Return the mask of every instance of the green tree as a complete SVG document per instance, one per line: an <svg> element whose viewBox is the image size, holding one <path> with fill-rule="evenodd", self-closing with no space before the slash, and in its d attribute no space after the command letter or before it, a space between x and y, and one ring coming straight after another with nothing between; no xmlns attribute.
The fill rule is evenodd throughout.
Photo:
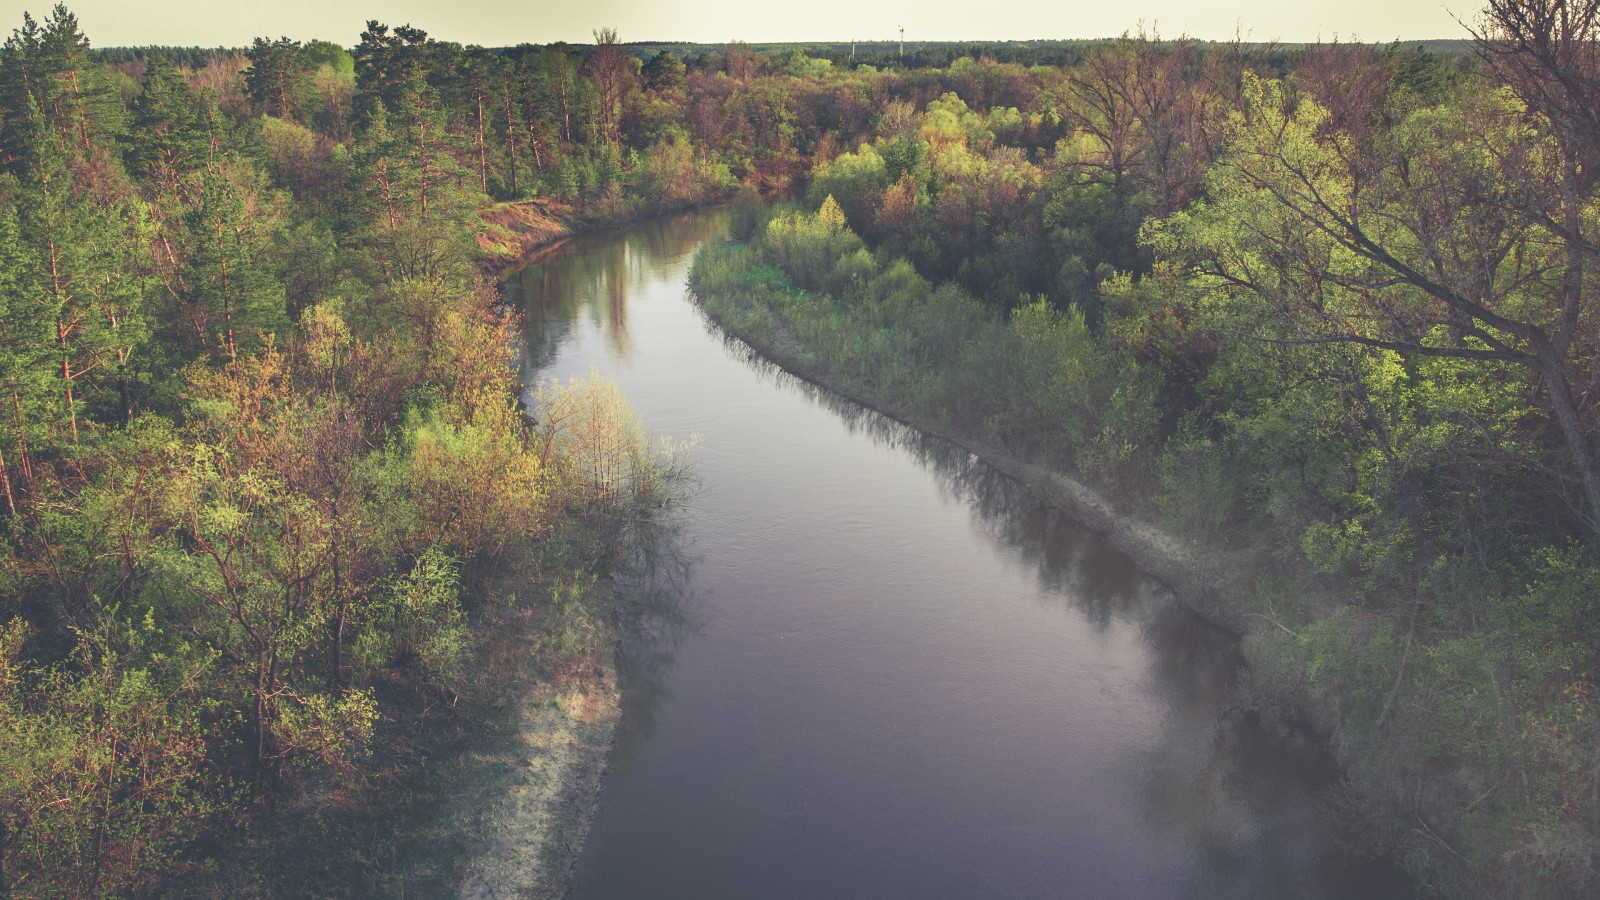
<svg viewBox="0 0 1600 900"><path fill-rule="evenodd" d="M1159 254L1188 262L1212 297L1238 306L1240 320L1265 340L1306 345L1348 343L1408 356L1474 360L1500 375L1505 390L1523 393L1552 420L1558 436L1551 465L1566 473L1553 486L1559 494L1570 477L1592 533L1600 534L1600 471L1593 444L1597 422L1590 362L1598 350L1583 323L1595 317L1587 256L1596 238L1582 218L1573 232L1567 210L1574 201L1559 144L1543 137L1522 101L1507 92L1485 92L1463 98L1457 106L1417 111L1370 151L1354 145L1348 135L1325 128L1326 111L1308 98L1290 108L1277 81L1246 79L1244 108L1230 119L1224 153L1207 178L1208 202L1148 227L1146 235Z"/></svg>
<svg viewBox="0 0 1600 900"><path fill-rule="evenodd" d="M420 553L408 574L389 580L369 613L353 654L369 669L409 660L432 681L447 687L457 682L471 645L465 613L460 604L460 580L455 561L439 548L431 547Z"/></svg>
<svg viewBox="0 0 1600 900"><path fill-rule="evenodd" d="M273 42L257 36L248 52L252 67L245 72L246 90L256 108L285 121L298 121L307 99L309 85L300 43L283 36Z"/></svg>
<svg viewBox="0 0 1600 900"><path fill-rule="evenodd" d="M126 621L110 612L77 635L77 647L69 663L48 668L29 665L24 655L28 631L18 619L0 625L0 891L15 897L54 896L115 897L149 887L177 863L179 851L207 824L225 796L206 757L203 678L209 660L203 655L155 653L162 637L151 624Z"/></svg>
<svg viewBox="0 0 1600 900"><path fill-rule="evenodd" d="M141 311L142 285L132 259L129 229L143 225L143 209L133 203L104 207L72 183L68 158L36 105L29 110L34 127L27 147L19 208L21 229L33 267L20 295L44 307L53 323L54 339L50 362L62 402L60 408L73 443L77 443L80 405L107 401L104 392L107 385L120 388L121 397L112 401L124 416L132 412L132 397L128 392L135 352L148 336Z"/></svg>
<svg viewBox="0 0 1600 900"><path fill-rule="evenodd" d="M35 266L21 237L17 210L0 206L0 399L13 410L13 415L0 417L0 488L8 515L16 515L28 495L25 489L32 466L30 447L48 442L48 435L41 432L37 410L50 406L56 394L50 363L53 320L46 305L24 293L34 276ZM0 190L19 188L14 181L0 186Z"/></svg>
<svg viewBox="0 0 1600 900"><path fill-rule="evenodd" d="M197 95L177 67L160 55L148 56L143 88L130 104L127 162L134 175L154 180L165 192L176 192L179 178L213 161L218 114L212 102Z"/></svg>
<svg viewBox="0 0 1600 900"><path fill-rule="evenodd" d="M231 697L245 709L249 730L245 738L255 795L264 797L280 777L308 764L340 768L365 751L377 711L370 693L355 689L329 689L321 668L310 666L329 631L338 604L331 588L331 533L338 523L295 479L306 457L304 422L310 412L288 360L270 346L219 371L197 373L194 388L196 420L183 471L173 479L165 515L188 536L183 545L168 547L155 565L181 599L179 607L195 631L217 651Z"/></svg>
<svg viewBox="0 0 1600 900"><path fill-rule="evenodd" d="M237 168L232 172L205 173L198 183L195 201L186 216L194 242L186 261L184 282L189 289L183 299L186 314L204 350L232 362L238 360L240 345L257 346L262 336L276 334L287 326L284 289L265 259L270 238L267 227L259 220L263 215L258 197L249 196L236 181L241 175Z"/></svg>
<svg viewBox="0 0 1600 900"><path fill-rule="evenodd" d="M681 93L685 86L686 67L677 54L667 49L662 49L644 65L641 71L645 88L659 95L676 95Z"/></svg>
<svg viewBox="0 0 1600 900"><path fill-rule="evenodd" d="M125 108L105 69L92 61L89 42L79 27L76 17L59 2L41 27L25 14L23 26L8 39L0 56L0 106L6 114L0 117L0 141L5 147L0 159L13 167L24 164L30 153L28 146L38 141L37 120L41 118L53 134L62 153L84 172L84 181L98 193L107 179L116 180L109 152L124 126Z"/></svg>

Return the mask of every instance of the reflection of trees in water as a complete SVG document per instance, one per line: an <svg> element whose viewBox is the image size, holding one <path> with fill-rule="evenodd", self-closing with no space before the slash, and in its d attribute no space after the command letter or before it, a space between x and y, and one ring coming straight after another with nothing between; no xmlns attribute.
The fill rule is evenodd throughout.
<svg viewBox="0 0 1600 900"><path fill-rule="evenodd" d="M755 352L745 343L706 320L707 330L722 342L731 355L746 362L763 379L795 391L839 418L851 433L867 435L874 443L908 453L933 475L943 496L964 503L979 528L1033 569L1047 595L1061 598L1102 630L1118 618L1142 619L1148 612L1148 599L1165 592L1101 535L1086 529L1069 515L1041 501L1035 492L966 450L795 376Z"/></svg>
<svg viewBox="0 0 1600 900"><path fill-rule="evenodd" d="M546 260L531 265L518 274L519 289L514 292L524 313L524 330L530 345L539 347L534 369L546 367L580 322L586 321L602 334L613 354L624 358L632 351L627 316L629 253L627 245L613 240L596 244L592 239L580 239L562 247Z"/></svg>
<svg viewBox="0 0 1600 900"><path fill-rule="evenodd" d="M659 709L671 698L666 679L680 642L701 627L693 612L696 600L693 571L698 560L689 551L680 513L673 513L640 530L635 551L612 579L617 599L615 619L619 640L617 661L621 688L622 717L618 729L611 764L624 772L651 735Z"/></svg>
<svg viewBox="0 0 1600 900"><path fill-rule="evenodd" d="M1159 739L1127 760L1139 774L1148 817L1165 829L1192 840L1202 861L1188 894L1195 897L1239 898L1396 898L1412 896L1411 883L1391 861L1368 859L1347 851L1331 796L1340 772L1322 745L1289 724L1229 706L1237 676L1245 663L1234 642L1227 654L1218 655L1202 632L1218 630L1191 614L1153 616L1144 629L1155 650L1154 663L1162 672L1155 683L1172 701Z"/></svg>
<svg viewBox="0 0 1600 900"><path fill-rule="evenodd" d="M719 236L726 230L728 217L724 210L700 213L690 213L659 219L628 232L626 242L637 264L641 282L651 280L660 281L671 277L676 266L698 249L699 245Z"/></svg>
<svg viewBox="0 0 1600 900"><path fill-rule="evenodd" d="M1366 858L1344 849L1352 844L1341 834L1329 792L1339 775L1329 756L1301 734L1263 727L1253 716L1235 713L1220 718L1191 713L1171 715L1159 740L1125 760L1125 767L1138 776L1147 818L1165 832L1190 843L1198 861L1184 894L1196 898L1303 898L1307 900L1386 899L1411 897L1415 891L1402 871L1390 861Z"/></svg>
<svg viewBox="0 0 1600 900"><path fill-rule="evenodd" d="M572 330L579 304L576 295L562 288L564 268L536 261L501 281L499 286L503 301L509 308L522 312L518 348L518 369L523 383L528 386L538 381L538 373L550 365L558 348L565 343Z"/></svg>
<svg viewBox="0 0 1600 900"><path fill-rule="evenodd" d="M1040 586L1103 631L1116 621L1136 622L1150 650L1150 685L1166 712L1157 735L1148 746L1122 760L1120 776L1140 785L1147 819L1191 845L1201 863L1188 893L1197 898L1358 897L1405 897L1404 882L1390 865L1350 858L1339 852L1325 792L1337 775L1327 754L1306 740L1231 709L1233 690L1244 661L1236 638L1179 603L1169 590L1145 576L1127 556L1019 483L969 452L794 376L706 319L707 330L764 379L797 392L836 415L852 433L864 434L878 444L908 452L933 474L945 496L964 502L981 530L1036 571Z"/></svg>
<svg viewBox="0 0 1600 900"><path fill-rule="evenodd" d="M524 311L524 376L532 375L547 367L584 316L601 331L614 355L626 358L632 351L628 304L631 292L669 277L703 243L722 233L727 216L715 213L692 213L653 220L630 228L625 234L607 233L577 237L535 257L525 267L501 280L501 293L507 304Z"/></svg>

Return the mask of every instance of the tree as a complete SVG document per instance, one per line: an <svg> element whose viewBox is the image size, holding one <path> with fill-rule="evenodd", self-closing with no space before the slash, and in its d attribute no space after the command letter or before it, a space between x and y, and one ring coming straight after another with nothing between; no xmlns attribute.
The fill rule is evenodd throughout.
<svg viewBox="0 0 1600 900"><path fill-rule="evenodd" d="M463 86L471 109L473 129L475 133L474 148L477 157L480 191L487 196L490 192L489 179L490 170L488 136L493 127L486 115L493 116L492 98L496 80L491 57L470 59L465 69Z"/></svg>
<svg viewBox="0 0 1600 900"><path fill-rule="evenodd" d="M308 84L301 55L301 43L282 36L275 42L257 36L248 52L252 67L245 72L247 92L257 108L285 121L296 121L307 98Z"/></svg>
<svg viewBox="0 0 1600 900"><path fill-rule="evenodd" d="M108 613L80 634L70 665L47 668L28 665L22 653L29 632L18 619L0 624L0 891L9 896L121 896L148 887L174 865L178 852L216 811L221 792L206 757L201 677L209 661L205 656L151 654L161 636L148 621L141 625Z"/></svg>
<svg viewBox="0 0 1600 900"><path fill-rule="evenodd" d="M0 162L12 169L24 163L27 145L35 139L30 103L54 133L59 147L93 190L100 192L102 182L111 172L108 151L124 125L125 109L104 68L92 62L88 38L80 31L76 17L59 2L41 27L26 15L23 26L6 42L0 63Z"/></svg>
<svg viewBox="0 0 1600 900"><path fill-rule="evenodd" d="M598 89L600 140L614 144L620 142L621 105L634 75L635 59L621 50L616 28L601 28L594 31L596 46L584 63L584 72Z"/></svg>
<svg viewBox="0 0 1600 900"><path fill-rule="evenodd" d="M1082 65L1073 70L1070 81L1075 101L1072 105L1074 127L1078 132L1091 138L1098 152L1082 155L1079 163L1101 171L1120 198L1128 193L1129 176L1138 163L1139 153L1138 132L1139 124L1132 94L1137 77L1138 54L1127 38L1113 46L1093 49Z"/></svg>
<svg viewBox="0 0 1600 900"><path fill-rule="evenodd" d="M176 475L165 515L186 533L184 545L168 547L158 565L163 575L189 603L186 620L197 636L216 649L234 696L248 709L251 779L257 796L263 796L282 773L306 762L339 766L364 750L376 713L371 694L356 689L326 691L324 681L307 665L329 631L338 603L331 590L332 530L339 524L295 478L307 458L304 423L311 411L295 380L290 361L268 344L263 350L229 365L224 371L198 373L193 386L197 415L184 471Z"/></svg>
<svg viewBox="0 0 1600 900"><path fill-rule="evenodd" d="M329 682L337 688L345 685L345 651L352 610L358 605L363 585L382 564L382 557L397 550L391 543L379 540L374 533L382 517L371 503L372 479L364 458L371 445L357 408L341 392L341 379L349 380L348 366L354 341L335 304L312 307L301 320L303 374L322 396L307 414L302 429L302 452L296 455L297 466L291 476L330 524L328 531L329 592L332 598Z"/></svg>
<svg viewBox="0 0 1600 900"><path fill-rule="evenodd" d="M72 442L78 441L78 409L85 399L99 400L97 388L111 382L122 387L121 405L124 416L131 413L132 398L127 394L129 368L135 351L146 337L137 271L128 256L130 242L125 228L142 224L142 208L117 205L104 209L73 184L67 156L36 104L27 112L33 126L25 151L20 233L28 244L34 267L23 294L48 310L54 326L52 361Z"/></svg>
<svg viewBox="0 0 1600 900"><path fill-rule="evenodd" d="M17 515L31 467L30 445L42 439L34 411L56 393L48 357L53 343L51 333L53 322L45 305L26 295L23 287L31 282L34 265L21 238L18 217L14 209L0 208L0 400L14 412L0 417L0 486L7 515ZM24 402L30 414L23 415Z"/></svg>
<svg viewBox="0 0 1600 900"><path fill-rule="evenodd" d="M1371 152L1359 152L1348 135L1326 127L1327 112L1307 98L1290 108L1277 81L1246 79L1244 108L1229 123L1224 152L1207 179L1209 202L1146 227L1146 237L1159 253L1187 262L1213 297L1238 309L1238 322L1265 340L1294 344L1353 344L1407 356L1472 360L1507 379L1520 372L1524 383L1506 389L1522 391L1554 425L1553 485L1560 495L1575 491L1571 503L1594 537L1600 537L1600 471L1594 446L1600 374L1590 365L1597 351L1592 324L1600 314L1589 258L1598 236L1592 219L1573 221L1567 209L1579 200L1567 153L1518 97L1493 90L1463 97L1455 107L1419 110L1397 126Z"/></svg>
<svg viewBox="0 0 1600 900"><path fill-rule="evenodd" d="M177 68L160 55L148 57L143 89L130 105L130 128L126 158L134 174L152 179L166 192L177 192L179 177L209 163L212 156L212 127L216 116L211 104L197 96Z"/></svg>
<svg viewBox="0 0 1600 900"><path fill-rule="evenodd" d="M684 89L686 68L682 60L672 50L662 49L644 65L641 72L647 89L658 94L673 95L681 94Z"/></svg>
<svg viewBox="0 0 1600 900"><path fill-rule="evenodd" d="M1560 143L1580 192L1600 179L1600 44L1600 0L1490 0L1474 33L1479 55L1517 94L1527 106L1547 119L1550 137Z"/></svg>
<svg viewBox="0 0 1600 900"><path fill-rule="evenodd" d="M415 95L409 103L404 95L408 90L415 94L428 88L429 77L434 67L431 58L435 49L426 32L407 25L392 29L374 20L369 21L355 52L354 67L357 90L357 112L364 118L371 115L380 102L390 113L402 111L416 101Z"/></svg>
<svg viewBox="0 0 1600 900"><path fill-rule="evenodd" d="M350 118L355 85L354 59L344 48L330 42L315 40L306 43L301 49L301 57L310 72L309 101L315 112L312 117L318 130L336 140L348 141L350 137Z"/></svg>
<svg viewBox="0 0 1600 900"><path fill-rule="evenodd" d="M1331 127L1358 137L1368 137L1383 127L1395 68L1393 57L1387 60L1380 58L1377 49L1368 46L1336 43L1307 47L1293 71L1294 83L1304 87L1329 113Z"/></svg>
<svg viewBox="0 0 1600 900"><path fill-rule="evenodd" d="M228 174L207 172L200 180L194 205L186 216L195 243L186 261L184 283L189 287L183 301L190 323L204 349L230 361L238 360L240 344L254 345L261 335L275 334L286 326L284 290L264 261L268 238L259 219L258 199L244 192Z"/></svg>
<svg viewBox="0 0 1600 900"><path fill-rule="evenodd" d="M519 177L519 134L526 128L519 112L515 86L518 79L518 69L502 60L497 60L495 66L496 71L494 78L497 95L496 102L504 116L502 121L509 173L509 192L512 199L520 199L522 192Z"/></svg>

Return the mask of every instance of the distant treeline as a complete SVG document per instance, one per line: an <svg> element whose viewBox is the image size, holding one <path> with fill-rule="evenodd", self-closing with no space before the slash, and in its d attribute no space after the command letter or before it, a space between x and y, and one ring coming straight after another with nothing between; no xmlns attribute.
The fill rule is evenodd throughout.
<svg viewBox="0 0 1600 900"><path fill-rule="evenodd" d="M870 66L880 69L944 68L961 58L1025 65L1071 66L1080 64L1090 49L1116 44L1117 38L1104 39L912 42L903 47L897 41L860 41L747 43L751 52L780 55L798 53L825 59L840 67ZM93 51L94 58L108 64L125 63L157 55L177 63L199 68L214 58L244 53L247 48L146 46L101 48ZM628 41L621 44L625 51L645 61L666 49L684 61L725 52L727 45L687 42ZM1369 46L1425 50L1430 53L1448 55L1472 53L1474 44L1469 40L1437 39L1393 42ZM1243 42L1249 52L1287 62L1317 44L1273 42ZM554 42L546 45L526 44L489 48L489 52L516 57L537 49L565 48L583 54L595 45ZM1226 42L1194 42L1200 47L1225 46Z"/></svg>
<svg viewBox="0 0 1600 900"><path fill-rule="evenodd" d="M153 56L162 58L169 62L193 68L201 68L216 59L242 55L246 49L242 47L232 48L226 47L145 46L133 47L96 48L90 51L92 59L107 65L113 65L145 60Z"/></svg>

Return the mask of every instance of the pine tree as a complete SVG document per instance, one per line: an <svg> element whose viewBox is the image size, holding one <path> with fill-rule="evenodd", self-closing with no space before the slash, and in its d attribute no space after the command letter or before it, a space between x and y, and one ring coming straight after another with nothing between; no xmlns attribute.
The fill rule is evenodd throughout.
<svg viewBox="0 0 1600 900"><path fill-rule="evenodd" d="M140 207L121 204L101 207L92 196L74 186L68 166L70 157L38 105L30 105L29 114L34 127L24 154L25 161L19 205L23 239L29 250L34 269L21 294L44 307L52 321L54 345L49 356L61 399L60 411L73 443L78 441L80 407L106 401L105 387L112 383L124 387L121 412L125 417L131 404L125 390L134 352L145 340L146 328L141 311L141 286L137 267L132 264L129 228L139 226L144 218Z"/></svg>
<svg viewBox="0 0 1600 900"><path fill-rule="evenodd" d="M89 43L71 12L58 3L41 28L30 19L7 41L0 71L0 82L5 82L3 118L10 122L2 134L13 167L22 163L25 145L30 141L29 104L36 105L52 129L76 176L99 193L103 182L116 174L110 151L124 127L125 109L104 68L91 60Z"/></svg>
<svg viewBox="0 0 1600 900"><path fill-rule="evenodd" d="M6 43L0 59L0 112L0 160L13 169L23 163L24 147L30 141L29 104L36 105L54 132L71 165L97 192L108 171L108 152L124 128L125 108L103 67L92 61L88 39L80 30L75 16L63 4L56 5L42 27L25 15L23 24Z"/></svg>
<svg viewBox="0 0 1600 900"><path fill-rule="evenodd" d="M238 186L222 173L206 173L201 179L198 199L185 218L194 240L187 262L184 281L189 289L185 300L189 318L205 350L230 362L238 360L240 344L255 345L261 335L277 333L287 326L284 290L265 262L267 235L262 234L252 208Z"/></svg>
<svg viewBox="0 0 1600 900"><path fill-rule="evenodd" d="M130 105L130 127L125 158L133 175L153 179L166 191L176 190L178 177L204 166L210 160L212 115L209 101L197 96L175 65L159 54L148 57L143 89Z"/></svg>
<svg viewBox="0 0 1600 900"><path fill-rule="evenodd" d="M52 322L44 305L27 296L24 288L30 283L34 264L21 238L17 210L0 205L0 490L6 515L16 515L25 498L31 467L30 444L37 442L35 409L54 398L54 384L49 375ZM10 194L18 188L14 179L0 185L0 194Z"/></svg>
<svg viewBox="0 0 1600 900"><path fill-rule="evenodd" d="M309 80L301 59L300 42L283 37L274 42L257 36L248 52L252 65L246 73L246 89L256 108L285 121L298 121L309 91Z"/></svg>

